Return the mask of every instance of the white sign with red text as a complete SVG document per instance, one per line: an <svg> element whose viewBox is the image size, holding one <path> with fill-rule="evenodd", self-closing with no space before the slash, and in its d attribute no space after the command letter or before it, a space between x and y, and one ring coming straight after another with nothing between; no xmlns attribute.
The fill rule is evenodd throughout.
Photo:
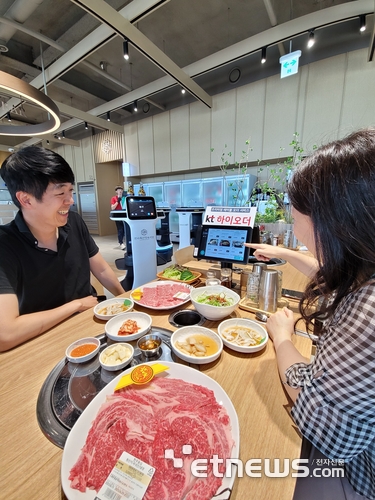
<svg viewBox="0 0 375 500"><path fill-rule="evenodd" d="M254 227L256 212L256 207L231 207L209 206L206 209L202 222L203 225L217 225L241 227Z"/></svg>

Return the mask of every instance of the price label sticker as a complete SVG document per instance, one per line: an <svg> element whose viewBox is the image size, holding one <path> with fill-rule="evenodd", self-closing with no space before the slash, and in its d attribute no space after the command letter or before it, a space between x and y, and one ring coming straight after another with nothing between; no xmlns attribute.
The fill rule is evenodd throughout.
<svg viewBox="0 0 375 500"><path fill-rule="evenodd" d="M154 474L155 468L126 452L123 452L100 490L94 500L142 500Z"/></svg>

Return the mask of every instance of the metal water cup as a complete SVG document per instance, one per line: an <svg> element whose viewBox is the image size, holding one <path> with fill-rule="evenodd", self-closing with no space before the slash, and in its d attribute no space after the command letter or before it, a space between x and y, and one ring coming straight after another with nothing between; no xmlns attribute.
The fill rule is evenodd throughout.
<svg viewBox="0 0 375 500"><path fill-rule="evenodd" d="M262 272L260 280L259 293L259 309L269 312L273 313L277 310L279 274L276 270L267 269Z"/></svg>

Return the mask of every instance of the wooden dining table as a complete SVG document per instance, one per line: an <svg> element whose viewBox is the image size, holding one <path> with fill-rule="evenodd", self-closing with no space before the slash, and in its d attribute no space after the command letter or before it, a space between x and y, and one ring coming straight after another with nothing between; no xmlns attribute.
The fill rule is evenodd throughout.
<svg viewBox="0 0 375 500"><path fill-rule="evenodd" d="M47 439L39 427L36 415L36 403L42 385L53 368L64 358L66 347L76 339L103 334L105 323L95 317L91 309L73 316L36 338L7 352L0 353L0 421L1 429L0 452L1 477L0 482L0 498L8 500L58 500L66 498L62 490L60 469L63 451ZM216 381L224 389L231 400L238 416L240 433L239 456L244 465L254 458L260 466L261 477L253 477L244 470L243 477L236 477L231 500L292 500L295 481L291 471L284 477L268 477L265 473L265 461L269 458L272 467L275 459L280 459L282 469L284 459L294 459L300 456L301 436L290 415L290 401L280 382L274 349L270 340L264 349L253 354L242 354L225 347L219 359L213 363L194 366ZM287 263L276 268L283 272L283 287L300 291L305 286L306 278ZM151 314L153 326L168 329L173 332L176 328L167 321L171 310L151 310L136 305L134 309ZM294 335L293 342L305 357L310 358L312 344L310 340ZM206 262L191 261L184 265L204 274L212 265ZM254 319L254 313L238 308L230 316ZM206 321L203 325L217 332L219 322ZM297 312L297 302L291 301L289 306ZM238 274L237 290L241 293ZM183 308L194 308L190 302Z"/></svg>

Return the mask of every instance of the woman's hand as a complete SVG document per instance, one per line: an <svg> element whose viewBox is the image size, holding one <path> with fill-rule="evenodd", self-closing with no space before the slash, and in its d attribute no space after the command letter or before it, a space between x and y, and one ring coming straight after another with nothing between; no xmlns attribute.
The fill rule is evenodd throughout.
<svg viewBox="0 0 375 500"><path fill-rule="evenodd" d="M268 319L266 325L268 333L274 344L276 351L278 347L283 341L287 340L291 340L292 336L294 332L294 316L292 311L285 307L283 309L271 315Z"/></svg>
<svg viewBox="0 0 375 500"><path fill-rule="evenodd" d="M245 243L245 246L255 249L254 256L259 260L267 262L271 259L274 258L278 258L280 253L281 248L280 247L267 244L265 244Z"/></svg>

